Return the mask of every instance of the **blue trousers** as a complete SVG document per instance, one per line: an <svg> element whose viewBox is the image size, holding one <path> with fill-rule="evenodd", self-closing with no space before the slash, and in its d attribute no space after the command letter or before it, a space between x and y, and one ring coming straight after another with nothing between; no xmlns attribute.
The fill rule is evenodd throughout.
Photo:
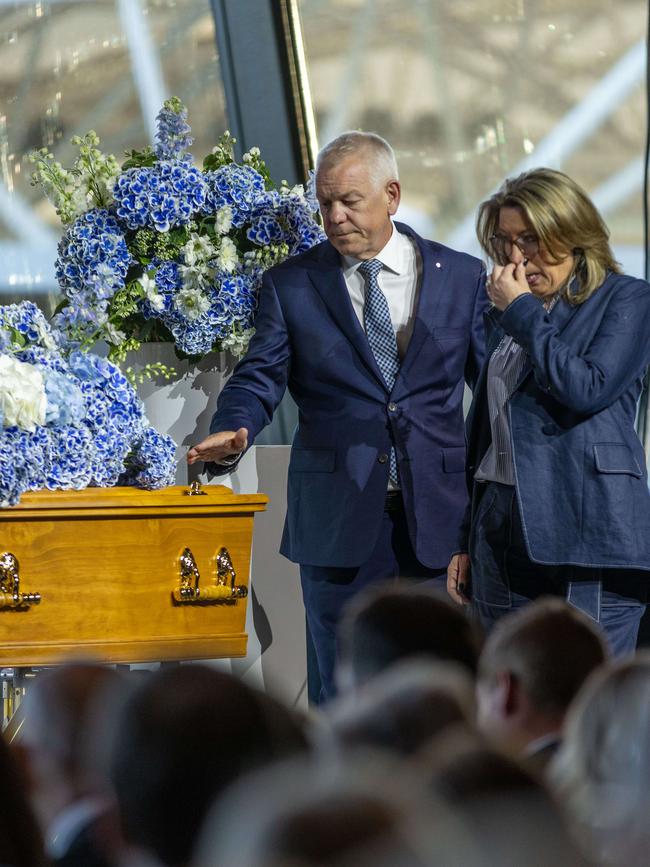
<svg viewBox="0 0 650 867"><path fill-rule="evenodd" d="M352 597L365 587L392 579L413 579L444 588L446 584L446 568L429 569L417 560L409 536L403 504L400 496L388 498L377 543L369 559L359 566L349 568L323 567L300 564L302 590L307 618L308 638L308 694L312 703L320 705L336 694L334 675L337 653L336 633L342 610Z"/></svg>
<svg viewBox="0 0 650 867"><path fill-rule="evenodd" d="M650 575L639 570L607 569L566 565L546 565L532 562L526 551L519 510L514 487L488 482L471 528L469 549L471 564L472 598L474 610L487 631L502 616L525 605L533 599L543 595L560 595L600 625L614 656L623 656L634 652L641 618L645 610L646 588Z"/></svg>

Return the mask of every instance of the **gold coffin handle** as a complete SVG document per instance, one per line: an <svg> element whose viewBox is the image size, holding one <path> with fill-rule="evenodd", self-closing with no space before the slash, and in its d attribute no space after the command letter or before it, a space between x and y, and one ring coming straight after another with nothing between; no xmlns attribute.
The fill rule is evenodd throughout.
<svg viewBox="0 0 650 867"><path fill-rule="evenodd" d="M23 611L28 609L32 606L40 603L42 596L38 593L20 593L19 561L13 553L7 551L0 554L0 611L4 610Z"/></svg>
<svg viewBox="0 0 650 867"><path fill-rule="evenodd" d="M236 575L229 552L225 547L221 548L216 556L216 583L203 587L199 586L200 574L195 558L190 548L186 546L179 558L180 583L172 592L173 601L180 604L235 604L238 598L244 598L248 591L246 586L236 586L234 582Z"/></svg>

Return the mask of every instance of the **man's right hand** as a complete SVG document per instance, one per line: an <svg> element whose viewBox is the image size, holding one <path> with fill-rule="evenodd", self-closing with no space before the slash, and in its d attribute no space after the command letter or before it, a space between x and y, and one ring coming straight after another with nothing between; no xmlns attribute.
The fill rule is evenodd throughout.
<svg viewBox="0 0 650 867"><path fill-rule="evenodd" d="M212 434L189 450L187 456L187 463L191 465L199 461L212 462L219 464L225 459L238 456L248 447L248 430L242 427L237 431L224 431Z"/></svg>
<svg viewBox="0 0 650 867"><path fill-rule="evenodd" d="M447 591L451 598L457 603L461 605L469 605L471 601L470 596L470 562L469 555L465 553L459 553L452 556L447 572Z"/></svg>

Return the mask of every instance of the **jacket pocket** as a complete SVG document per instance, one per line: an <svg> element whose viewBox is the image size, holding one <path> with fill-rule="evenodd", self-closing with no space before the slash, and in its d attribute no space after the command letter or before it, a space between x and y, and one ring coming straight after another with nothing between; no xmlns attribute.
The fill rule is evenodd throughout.
<svg viewBox="0 0 650 867"><path fill-rule="evenodd" d="M628 474L639 478L643 476L643 472L636 458L629 447L623 443L598 443L593 446L596 468L600 473L615 474Z"/></svg>
<svg viewBox="0 0 650 867"><path fill-rule="evenodd" d="M459 473L465 471L466 463L466 450L464 446L458 447L442 448L442 453L443 471L446 473Z"/></svg>
<svg viewBox="0 0 650 867"><path fill-rule="evenodd" d="M291 453L289 469L296 472L313 472L330 473L334 471L335 465L336 454L335 450L323 449L312 449L297 447L293 447Z"/></svg>

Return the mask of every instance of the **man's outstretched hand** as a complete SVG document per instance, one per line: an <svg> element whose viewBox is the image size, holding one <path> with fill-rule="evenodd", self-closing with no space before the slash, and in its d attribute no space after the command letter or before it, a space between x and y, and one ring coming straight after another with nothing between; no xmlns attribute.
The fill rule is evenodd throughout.
<svg viewBox="0 0 650 867"><path fill-rule="evenodd" d="M238 456L248 447L248 430L242 427L237 431L224 431L212 434L190 449L187 454L187 463L191 465L199 461L221 463L225 459Z"/></svg>

